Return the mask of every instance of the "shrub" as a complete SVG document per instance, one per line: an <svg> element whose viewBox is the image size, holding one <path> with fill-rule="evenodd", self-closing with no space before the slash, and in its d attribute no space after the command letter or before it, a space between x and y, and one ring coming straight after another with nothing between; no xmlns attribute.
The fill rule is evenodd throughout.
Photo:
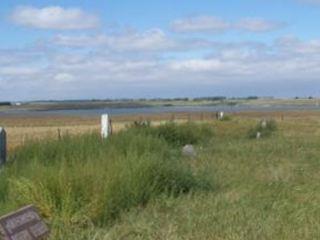
<svg viewBox="0 0 320 240"><path fill-rule="evenodd" d="M187 144L197 144L201 142L204 142L213 136L213 132L212 128L208 125L203 125L205 124L198 125L194 123L188 123L179 125L174 123L167 123L156 128L152 129L151 134L156 137L161 138L168 142L170 144L176 146L183 146Z"/></svg>
<svg viewBox="0 0 320 240"><path fill-rule="evenodd" d="M225 115L219 120L222 121L231 121L232 119L233 118L229 115Z"/></svg>
<svg viewBox="0 0 320 240"><path fill-rule="evenodd" d="M249 139L250 138L256 138L258 132L260 132L262 138L263 137L268 137L272 135L272 133L276 131L277 129L277 124L275 120L271 119L272 120L263 120L258 123L255 127L250 129L248 132Z"/></svg>
<svg viewBox="0 0 320 240"><path fill-rule="evenodd" d="M151 122L148 120L144 121L134 121L133 125L132 126L132 127L139 128L146 128L151 126Z"/></svg>

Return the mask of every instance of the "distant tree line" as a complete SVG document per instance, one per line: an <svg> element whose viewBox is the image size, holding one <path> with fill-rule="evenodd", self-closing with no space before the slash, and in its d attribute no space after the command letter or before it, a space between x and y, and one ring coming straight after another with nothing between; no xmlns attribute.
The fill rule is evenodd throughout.
<svg viewBox="0 0 320 240"><path fill-rule="evenodd" d="M194 98L194 101L220 101L225 100L228 98L224 96L213 96L211 97L204 97Z"/></svg>
<svg viewBox="0 0 320 240"><path fill-rule="evenodd" d="M0 102L0 106L10 106L11 104L11 102Z"/></svg>

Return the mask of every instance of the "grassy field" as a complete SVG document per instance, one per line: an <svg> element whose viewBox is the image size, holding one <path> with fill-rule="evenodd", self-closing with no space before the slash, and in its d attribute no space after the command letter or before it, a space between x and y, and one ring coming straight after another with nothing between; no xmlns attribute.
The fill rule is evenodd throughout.
<svg viewBox="0 0 320 240"><path fill-rule="evenodd" d="M9 151L33 139L58 139L59 133L60 131L60 135L77 135L90 132L94 132L98 133L100 130L100 117L90 116L84 116L80 117L76 116L26 116L20 115L22 116L0 116L0 126L5 127L8 134L8 145ZM117 132L136 121L151 121L154 126L169 120L174 120L178 122L195 121L211 121L216 118L214 113L162 113L164 114L151 115L147 114L143 115L121 115L112 117L113 125L113 130Z"/></svg>
<svg viewBox="0 0 320 240"><path fill-rule="evenodd" d="M55 129L63 126L72 130L72 125L81 126L80 134L92 129L92 133L77 137L67 134L59 141L53 137L41 142L17 144L10 153L11 162L0 174L0 214L5 213L25 204L35 203L52 228L52 239L226 239L231 240L252 239L320 239L320 176L320 112L278 112L276 113L244 113L233 115L231 121L215 121L208 115L194 115L195 124L155 128L137 128L119 132L106 141L101 141L97 134L99 119L57 119L43 122L30 120L30 124L1 119L8 128L10 137L14 128L33 129L35 136L40 126ZM268 137L257 140L249 138L248 133L263 117L274 118L277 123L277 130ZM181 156L181 146L186 143L187 138L195 144L198 155L194 160ZM126 125L139 116L118 118L116 122ZM171 115L147 116L158 123Z"/></svg>

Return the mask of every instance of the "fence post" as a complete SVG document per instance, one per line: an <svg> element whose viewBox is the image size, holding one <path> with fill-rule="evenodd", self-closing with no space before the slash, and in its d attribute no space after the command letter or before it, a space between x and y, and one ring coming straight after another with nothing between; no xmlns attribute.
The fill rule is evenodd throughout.
<svg viewBox="0 0 320 240"><path fill-rule="evenodd" d="M6 136L6 132L4 128L0 127L0 167L5 164L7 159L6 160L7 156L7 147Z"/></svg>
<svg viewBox="0 0 320 240"><path fill-rule="evenodd" d="M173 112L171 115L171 121L170 119L171 122L175 122L175 114Z"/></svg>
<svg viewBox="0 0 320 240"><path fill-rule="evenodd" d="M59 142L61 139L61 132L60 128L57 129L58 138Z"/></svg>

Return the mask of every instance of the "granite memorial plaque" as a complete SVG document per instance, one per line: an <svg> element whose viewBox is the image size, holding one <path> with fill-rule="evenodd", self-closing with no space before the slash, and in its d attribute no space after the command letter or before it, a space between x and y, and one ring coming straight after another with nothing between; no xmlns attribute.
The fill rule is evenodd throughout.
<svg viewBox="0 0 320 240"><path fill-rule="evenodd" d="M49 229L39 215L36 209L32 204L19 210L2 217L0 217L0 233L4 240L38 240L45 239L49 234Z"/></svg>

